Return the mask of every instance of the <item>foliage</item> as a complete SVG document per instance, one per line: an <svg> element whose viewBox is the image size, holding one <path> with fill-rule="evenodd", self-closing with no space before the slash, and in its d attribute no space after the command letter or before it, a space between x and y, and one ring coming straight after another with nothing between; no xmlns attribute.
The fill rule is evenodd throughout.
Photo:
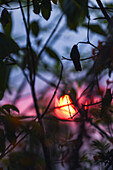
<svg viewBox="0 0 113 170"><path fill-rule="evenodd" d="M112 97L113 83L112 79L113 65L113 5L111 1L104 4L102 0L97 0L93 2L89 0L12 0L0 0L0 87L0 98L1 102L0 109L0 157L1 163L10 170L37 170L47 170L58 169L62 167L73 170L76 169L89 169L100 168L108 170L113 169L113 150L112 146L113 142L113 112ZM70 95L71 100L71 104L67 101L66 105L70 116L66 119L61 119L55 114L56 110L60 110L62 106L54 107L54 100L58 97L66 95ZM27 94L25 89L29 86L33 104L29 105L27 110L21 111L25 104L22 100L22 108L18 108L18 104ZM17 11L20 11L19 21L25 26L21 28L21 35L15 35L14 25ZM86 40L79 38L76 43L76 37L81 30L86 30ZM60 41L63 33L68 36L68 40L63 39L62 45ZM73 32L72 40L75 39L75 43L69 41L69 37ZM98 43L93 42L93 35L97 36ZM70 106L76 111L71 116ZM63 18L65 18L64 25L60 27ZM14 75L22 73L20 79ZM44 88L39 79L45 82ZM79 88L83 91L78 95ZM35 115L28 116L35 111ZM52 79L48 79L48 75L52 77ZM10 96L10 103L7 96ZM87 52L87 46L90 51ZM61 48L64 52L62 55ZM26 103L27 99L31 100L27 96ZM85 53L83 46L85 46ZM56 14L60 14L60 17ZM67 29L68 33L66 34Z"/></svg>

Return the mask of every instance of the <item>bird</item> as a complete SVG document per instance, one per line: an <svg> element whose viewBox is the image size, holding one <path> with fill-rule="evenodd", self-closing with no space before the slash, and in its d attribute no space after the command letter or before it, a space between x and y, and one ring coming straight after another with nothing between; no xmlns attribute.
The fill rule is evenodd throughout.
<svg viewBox="0 0 113 170"><path fill-rule="evenodd" d="M81 71L82 70L80 62L80 56L77 45L74 45L71 50L70 57L72 60L76 71Z"/></svg>

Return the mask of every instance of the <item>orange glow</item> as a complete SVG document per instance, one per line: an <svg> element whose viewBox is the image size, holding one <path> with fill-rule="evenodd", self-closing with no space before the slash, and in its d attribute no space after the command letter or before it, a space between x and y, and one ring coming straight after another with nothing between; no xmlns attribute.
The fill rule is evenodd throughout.
<svg viewBox="0 0 113 170"><path fill-rule="evenodd" d="M73 118L73 116L76 112L75 113L75 109L73 105L72 103L71 105L72 101L69 95L65 95L61 97L59 98L61 99L56 98L55 103L55 107L59 107L60 108L56 108L55 111L56 116L61 119L71 119L72 116Z"/></svg>
<svg viewBox="0 0 113 170"><path fill-rule="evenodd" d="M88 102L86 101L85 103L84 110L87 110L88 108L87 104L88 106Z"/></svg>

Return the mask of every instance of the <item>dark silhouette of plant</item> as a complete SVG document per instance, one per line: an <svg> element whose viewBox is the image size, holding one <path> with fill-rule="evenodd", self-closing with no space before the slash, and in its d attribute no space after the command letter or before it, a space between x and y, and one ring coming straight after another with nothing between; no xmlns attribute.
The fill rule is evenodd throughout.
<svg viewBox="0 0 113 170"><path fill-rule="evenodd" d="M4 0L0 0L0 24L1 22L0 33L0 98L1 102L0 111L0 156L1 164L11 170L45 170L59 169L63 167L70 170L81 169L104 169L109 170L113 168L113 151L112 147L113 141L113 120L112 91L113 51L113 4L109 2L105 3L101 0L96 0L93 2L89 0ZM69 45L70 51L63 54L59 50L63 44L66 48L65 41L57 47L56 42L61 39L61 35L68 29L68 32L75 32L75 37L71 38L76 39L77 32L78 28L86 30L86 41L79 41ZM23 93L28 84L31 91L27 98L32 96L32 104L22 113L17 105L20 100L27 96ZM21 14L21 21L24 25L21 31L21 35L14 35L13 28L14 23L13 16L16 18L16 13L18 9ZM54 106L54 101L58 92L60 96L69 95L71 99L71 103L68 102L61 106ZM65 119L61 119L55 115L56 110L60 112L64 107L68 108L69 118ZM98 40L98 44L91 42L92 35L99 35ZM41 90L39 90L42 84L37 82L38 78L45 82L45 87ZM18 76L12 78L13 72L20 74L21 78L19 80ZM56 19L53 12L55 9L60 15ZM91 53L87 55L85 48L90 47ZM82 93L78 96L79 87L83 88ZM71 114L70 106L75 110L75 114ZM7 95L10 95L10 101L7 105ZM29 112L35 112L35 115L31 116L28 115ZM48 75L52 75L52 79L48 80ZM65 18L65 27L62 19ZM49 97L45 97L49 91ZM102 86L106 80L106 85ZM24 107L24 101L21 107ZM35 19L31 18L35 15Z"/></svg>

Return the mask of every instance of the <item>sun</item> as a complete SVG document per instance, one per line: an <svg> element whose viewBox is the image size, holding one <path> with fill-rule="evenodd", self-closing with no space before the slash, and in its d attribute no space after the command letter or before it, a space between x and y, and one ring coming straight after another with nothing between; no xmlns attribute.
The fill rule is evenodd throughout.
<svg viewBox="0 0 113 170"><path fill-rule="evenodd" d="M72 119L72 118L76 113L76 111L73 104L72 105L72 101L69 95L66 94L66 95L60 97L60 99L56 98L55 103L55 111L54 109L56 116L57 117L60 119Z"/></svg>

